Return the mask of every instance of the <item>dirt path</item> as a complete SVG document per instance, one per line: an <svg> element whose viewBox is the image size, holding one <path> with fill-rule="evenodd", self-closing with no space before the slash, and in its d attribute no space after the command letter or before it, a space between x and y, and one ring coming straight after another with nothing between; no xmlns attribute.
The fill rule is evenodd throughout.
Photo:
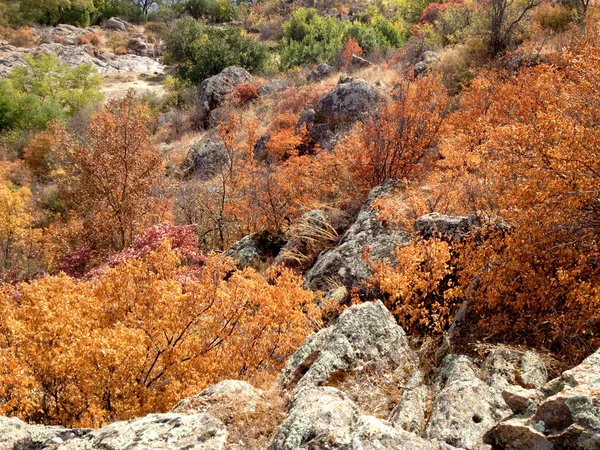
<svg viewBox="0 0 600 450"><path fill-rule="evenodd" d="M104 95L106 100L124 97L127 93L129 89L134 89L138 96L147 94L161 96L166 92L162 84L166 74L154 75L131 73L124 73L126 74L106 75L103 78L104 82L101 91Z"/></svg>

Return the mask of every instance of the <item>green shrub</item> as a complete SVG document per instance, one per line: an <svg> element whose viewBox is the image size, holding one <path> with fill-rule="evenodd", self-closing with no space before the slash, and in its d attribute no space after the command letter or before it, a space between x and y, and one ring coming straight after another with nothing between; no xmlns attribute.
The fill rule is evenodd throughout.
<svg viewBox="0 0 600 450"><path fill-rule="evenodd" d="M188 14L197 19L202 18L212 22L220 23L229 22L238 18L239 16L239 10L235 3L230 0L186 0L183 4L183 11Z"/></svg>
<svg viewBox="0 0 600 450"><path fill-rule="evenodd" d="M353 22L342 21L332 18L320 16L316 9L310 9L300 8L293 13L290 18L284 25L284 38L281 48L281 67L288 68L313 63L332 63L339 54L347 37L353 37L367 54L376 49L382 50L401 47L403 40L402 27L390 22L378 13L375 8L369 8L368 12Z"/></svg>
<svg viewBox="0 0 600 450"><path fill-rule="evenodd" d="M102 96L98 91L101 80L92 64L85 64L75 67L60 62L59 58L52 54L41 53L36 55L24 55L25 67L18 66L11 69L6 78L0 81L0 133L10 129L27 130L42 130L50 120L57 119L62 121L76 113L86 105L100 100Z"/></svg>
<svg viewBox="0 0 600 450"><path fill-rule="evenodd" d="M227 67L234 65L241 66L251 72L261 72L266 68L268 57L267 47L250 37L243 35L239 29L231 27L223 28L207 26L200 21L188 17L173 22L164 34L165 48L165 62L176 65L178 75L189 82L198 83L206 78L219 73Z"/></svg>

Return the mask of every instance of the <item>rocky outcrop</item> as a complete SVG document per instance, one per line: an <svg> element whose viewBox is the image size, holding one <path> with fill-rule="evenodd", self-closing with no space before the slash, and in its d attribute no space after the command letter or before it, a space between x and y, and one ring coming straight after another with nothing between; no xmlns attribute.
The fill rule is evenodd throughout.
<svg viewBox="0 0 600 450"><path fill-rule="evenodd" d="M573 369L566 371L558 378L551 381L533 392L521 392L510 389L504 393L506 398L512 397L509 402L515 413L513 417L496 425L486 434L485 439L496 449L512 449L516 450L533 449L539 450L554 449L600 449L600 349ZM534 372L532 386L541 379Z"/></svg>
<svg viewBox="0 0 600 450"><path fill-rule="evenodd" d="M238 260L238 268L253 267L251 268L258 269L265 264L268 258L274 258L279 252L285 242L281 236L266 231L246 236L232 245L232 247L224 252L224 254Z"/></svg>
<svg viewBox="0 0 600 450"><path fill-rule="evenodd" d="M436 381L436 395L425 433L426 437L439 440L460 448L473 449L482 444L484 434L500 420L508 416L510 411L493 387L485 383L477 374L477 368L467 356L449 355L443 361L438 373Z"/></svg>
<svg viewBox="0 0 600 450"><path fill-rule="evenodd" d="M66 45L56 43L45 43L33 49L8 47L4 50L0 49L0 77L5 76L12 67L25 65L22 56L28 54L34 54L38 52L56 54L62 62L74 66L78 66L82 64L89 63L95 67L100 74L137 73L161 73L165 67L152 58L130 54L124 55L115 55L104 51L96 56L87 46L80 46Z"/></svg>
<svg viewBox="0 0 600 450"><path fill-rule="evenodd" d="M478 364L465 355L448 355L442 362L430 384L417 368L419 361L409 347L404 332L380 301L352 306L342 313L335 325L312 334L290 359L277 381L292 397L289 407L280 404L276 413L278 426L271 426L267 441L269 450L458 450L567 450L600 449L600 350L575 367L548 383L545 365L536 353L500 346L493 347L484 361ZM0 417L0 450L87 450L206 449L246 448L237 444L249 417L254 417L253 424L262 423L262 414L273 414L272 405L264 392L243 381L226 380L180 402L169 413L148 415L135 420L116 422L98 430L78 429L26 424L15 418ZM374 415L366 411L360 395L369 395L374 385L360 386L363 393L347 392L345 384L338 381L361 371L370 371L383 378L401 374L394 380L403 392L389 415Z"/></svg>
<svg viewBox="0 0 600 450"><path fill-rule="evenodd" d="M105 28L109 30L120 31L127 31L132 28L133 28L133 25L126 21L116 17L110 17L112 18L108 19L104 25L104 29Z"/></svg>
<svg viewBox="0 0 600 450"><path fill-rule="evenodd" d="M198 91L198 121L201 126L207 128L212 125L211 116L214 110L220 106L224 101L227 95L231 93L240 85L246 83L252 83L255 79L248 71L241 67L232 66L225 69L220 73L204 80L199 86Z"/></svg>
<svg viewBox="0 0 600 450"><path fill-rule="evenodd" d="M229 158L225 145L221 142L207 137L190 148L181 168L182 168L184 179L189 179L194 178L200 180L209 180L215 176L227 165Z"/></svg>
<svg viewBox="0 0 600 450"><path fill-rule="evenodd" d="M413 374L418 363L416 356L409 347L404 330L396 322L394 318L381 302L377 301L350 307L340 315L336 324L311 335L289 360L281 372L278 382L285 389L298 389L311 386L320 386L330 381L334 375L342 373L348 376L352 371L369 366L372 371L375 366L387 370L391 373L398 372L398 377L406 380Z"/></svg>
<svg viewBox="0 0 600 450"><path fill-rule="evenodd" d="M315 123L327 123L330 129L334 130L342 126L351 124L375 111L384 98L384 96L373 88L369 83L363 80L350 77L342 77L335 88L334 88L320 100L315 109L316 116Z"/></svg>
<svg viewBox="0 0 600 450"><path fill-rule="evenodd" d="M397 246L407 244L411 241L411 233L390 229L379 220L378 214L373 205L376 200L391 195L397 184L394 180L388 180L383 184L373 189L370 193L367 200L361 209L355 221L342 236L337 247L320 255L315 264L305 275L305 282L308 287L314 290L320 290L327 293L339 285L350 287L358 286L362 280L367 279L372 273L363 256L364 251L368 248L370 257L377 261L388 260L393 257L394 251Z"/></svg>
<svg viewBox="0 0 600 450"><path fill-rule="evenodd" d="M432 51L427 51L420 55L419 60L414 67L414 74L415 78L420 76L426 73L430 68L434 64L439 60L439 53Z"/></svg>
<svg viewBox="0 0 600 450"><path fill-rule="evenodd" d="M307 81L311 82L320 80L329 76L333 72L333 68L329 65L324 63L318 65L314 70L309 73L307 77Z"/></svg>

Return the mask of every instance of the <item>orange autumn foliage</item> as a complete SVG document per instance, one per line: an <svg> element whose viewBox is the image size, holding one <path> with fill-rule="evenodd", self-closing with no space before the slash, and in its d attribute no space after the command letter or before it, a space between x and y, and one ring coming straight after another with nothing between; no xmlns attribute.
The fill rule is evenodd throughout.
<svg viewBox="0 0 600 450"><path fill-rule="evenodd" d="M473 242L461 251L460 259L454 261L462 287L477 285L469 301L473 319L472 331L484 339L520 342L566 352L573 360L585 354L586 345L598 346L600 319L600 273L599 266L600 209L597 198L600 187L600 149L597 136L600 119L600 64L597 57L600 52L596 26L582 39L569 48L551 65L523 68L517 73L490 72L481 74L460 96L460 109L448 119L446 132L439 145L440 159L423 180L428 189L414 189L415 204L434 205L437 211L453 214L465 214L475 211L494 217L501 217L506 224L501 230L486 230L486 240Z"/></svg>
<svg viewBox="0 0 600 450"><path fill-rule="evenodd" d="M369 280L369 285L383 295L386 306L398 320L401 326L410 333L441 333L452 323L453 313L463 296L463 291L454 278L453 257L450 244L444 241L433 239L431 240L419 240L407 246L401 246L396 249L395 256L396 263L392 265L387 263L373 263L374 274Z"/></svg>
<svg viewBox="0 0 600 450"><path fill-rule="evenodd" d="M250 380L258 384L272 380L285 361L318 323L312 292L302 289L302 280L287 270L268 273L268 280L251 269L236 272L234 260L218 255L209 255L200 270L187 270L166 241L159 249L140 259L129 260L86 281L77 281L65 275L44 278L0 291L0 306L3 312L0 323L0 415L15 415L30 421L71 426L99 426L108 422L167 410L179 400L223 379L234 378Z"/></svg>
<svg viewBox="0 0 600 450"><path fill-rule="evenodd" d="M363 52L358 42L352 37L348 37L345 42L343 52L342 50L341 56L342 66L347 67L350 62L352 56L354 55L358 56L362 56Z"/></svg>
<svg viewBox="0 0 600 450"><path fill-rule="evenodd" d="M147 125L150 119L148 107L136 101L132 92L126 98L109 102L104 108L92 116L88 130L89 140L85 145L78 143L63 130L62 142L56 144L56 153L63 164L65 176L57 180L74 208L85 224L87 243L104 252L125 247L131 243L136 232L157 221L157 217L165 214L160 201L152 196L152 190L157 184L162 171L162 163L160 153L150 141L150 135Z"/></svg>
<svg viewBox="0 0 600 450"><path fill-rule="evenodd" d="M449 108L448 94L439 77L432 76L413 81L403 80L395 91L393 101L383 107L376 117L370 118L358 125L356 133L336 148L340 158L347 162L358 187L366 192L389 178L394 178L406 181L418 181L433 168L433 164L438 158L437 148Z"/></svg>

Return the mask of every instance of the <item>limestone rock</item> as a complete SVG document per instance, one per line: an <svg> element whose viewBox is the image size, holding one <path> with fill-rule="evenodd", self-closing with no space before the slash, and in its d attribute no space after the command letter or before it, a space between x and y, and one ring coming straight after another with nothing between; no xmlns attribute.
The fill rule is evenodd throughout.
<svg viewBox="0 0 600 450"><path fill-rule="evenodd" d="M281 248L285 243L281 236L266 231L246 236L232 245L232 247L223 253L231 257L238 261L238 268L252 267L258 269L266 262L267 258L276 256L279 252Z"/></svg>
<svg viewBox="0 0 600 450"><path fill-rule="evenodd" d="M417 363L417 357L409 347L405 333L382 303L378 301L353 306L344 311L333 326L322 330L310 336L285 365L279 377L279 384L285 388L299 388L322 385L329 381L331 376L342 371L350 371L371 363L391 371L400 370L412 374Z"/></svg>
<svg viewBox="0 0 600 450"><path fill-rule="evenodd" d="M378 218L378 212L372 207L376 200L391 195L397 184L394 180L388 180L383 184L373 189L370 193L367 200L361 209L355 221L341 237L338 246L321 254L314 265L305 275L305 285L314 290L320 290L326 293L339 285L343 285L349 288L359 286L360 282L371 276L372 272L362 256L365 248L368 246L370 250L370 257L377 261L393 261L395 248L399 245L408 244L412 238L410 233L387 228Z"/></svg>
<svg viewBox="0 0 600 450"><path fill-rule="evenodd" d="M295 395L286 418L280 426L268 450L285 450L314 449L329 450L350 447L352 429L359 415L359 410L346 394L332 387L321 387L309 386L302 389Z"/></svg>
<svg viewBox="0 0 600 450"><path fill-rule="evenodd" d="M320 100L315 109L316 115L316 123L327 123L332 131L341 126L351 124L375 111L384 98L382 94L378 92L366 81L359 79L352 79L351 81L342 83L337 85L327 94Z"/></svg>
<svg viewBox="0 0 600 450"><path fill-rule="evenodd" d="M232 66L225 69L220 73L204 80L199 86L198 91L198 118L202 126L207 128L211 126L211 115L214 110L222 104L228 94L234 91L241 84L254 82L254 78L248 71L241 67Z"/></svg>
<svg viewBox="0 0 600 450"><path fill-rule="evenodd" d="M287 88L287 83L283 80L278 79L274 79L268 81L264 83L259 87L257 91L259 96L263 96L268 95L282 91Z"/></svg>
<svg viewBox="0 0 600 450"><path fill-rule="evenodd" d="M192 146L189 150L185 160L182 165L183 174L185 179L195 178L201 180L209 180L218 174L225 166L229 162L229 157L225 145L218 140L207 137L200 142Z"/></svg>

